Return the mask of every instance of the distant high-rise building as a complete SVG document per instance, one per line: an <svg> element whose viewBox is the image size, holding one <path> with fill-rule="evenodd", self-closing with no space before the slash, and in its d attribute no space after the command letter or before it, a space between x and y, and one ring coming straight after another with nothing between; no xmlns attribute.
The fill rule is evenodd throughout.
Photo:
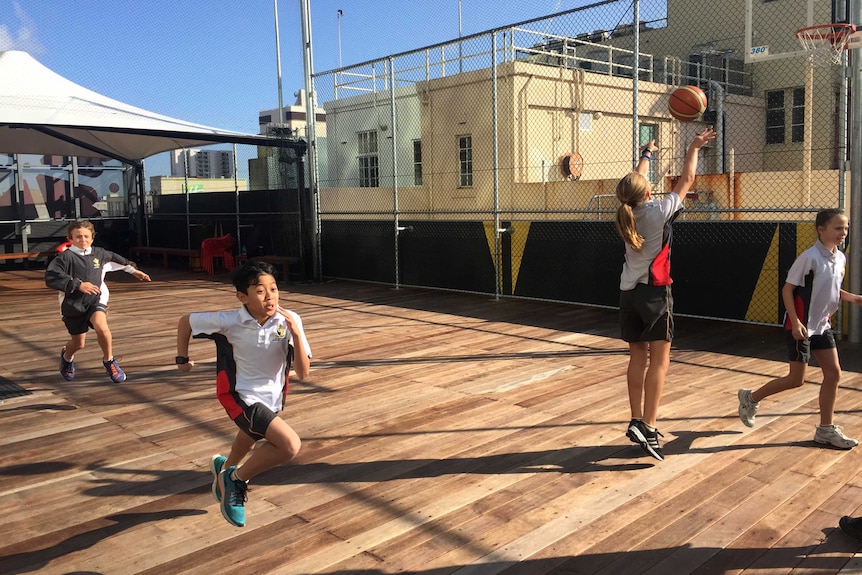
<svg viewBox="0 0 862 575"><path fill-rule="evenodd" d="M307 139L306 128L307 124L306 109L306 92L303 88L295 93L296 99L295 104L282 107L282 119L279 123L279 109L264 110L259 113L259 120L260 134L271 135L273 127L282 129L293 137L300 139ZM315 129L317 138L326 138L326 111L318 106L315 111L316 123Z"/></svg>
<svg viewBox="0 0 862 575"><path fill-rule="evenodd" d="M282 107L282 117L279 123L279 108L260 111L259 116L260 134L278 137L286 137L307 141L306 92L303 88L295 93L296 99L294 104ZM276 148L258 147L258 157L249 160L250 189L269 189L298 186L294 165L283 161L279 156ZM322 108L316 106L315 115L316 122L315 128L318 145L318 173L325 173L327 164L326 139L326 111ZM306 156L303 162L304 166L304 183L309 184L309 163Z"/></svg>
<svg viewBox="0 0 862 575"><path fill-rule="evenodd" d="M185 177L184 151L188 151L188 176L198 178L234 178L234 155L232 150L208 150L192 149L184 150L180 149L171 152L171 177Z"/></svg>

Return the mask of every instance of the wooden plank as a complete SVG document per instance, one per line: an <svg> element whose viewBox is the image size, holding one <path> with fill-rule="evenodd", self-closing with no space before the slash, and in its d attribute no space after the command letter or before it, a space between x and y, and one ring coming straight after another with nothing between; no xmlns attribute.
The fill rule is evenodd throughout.
<svg viewBox="0 0 862 575"><path fill-rule="evenodd" d="M16 260L21 259L34 259L42 257L49 257L57 254L51 250L50 252L22 252L0 253L0 261Z"/></svg>

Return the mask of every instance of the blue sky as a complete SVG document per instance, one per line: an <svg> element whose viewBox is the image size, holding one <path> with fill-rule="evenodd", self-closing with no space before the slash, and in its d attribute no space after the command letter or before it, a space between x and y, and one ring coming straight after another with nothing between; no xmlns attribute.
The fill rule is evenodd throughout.
<svg viewBox="0 0 862 575"><path fill-rule="evenodd" d="M277 73L273 0L127 0L0 0L0 50L26 50L44 65L80 85L126 103L177 118L229 130L257 133L258 111L277 107ZM344 66L457 38L458 34L458 0L311 0L311 10L315 73L338 68L338 10L341 10L341 55ZM461 0L463 35L470 34L592 3L588 0ZM278 0L278 11L284 105L294 102L293 93L303 87L301 41L300 0ZM146 160L147 176L166 172L167 155ZM614 11L625 11L631 1L621 1Z"/></svg>

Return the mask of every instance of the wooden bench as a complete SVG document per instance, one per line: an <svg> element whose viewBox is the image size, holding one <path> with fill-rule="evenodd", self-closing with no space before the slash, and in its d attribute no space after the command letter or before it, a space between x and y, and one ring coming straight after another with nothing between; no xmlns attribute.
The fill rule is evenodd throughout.
<svg viewBox="0 0 862 575"><path fill-rule="evenodd" d="M168 260L169 256L174 256L189 259L192 269L197 270L201 270L200 254L200 250L194 249L174 248L170 248L150 246L140 246L131 248L131 252L133 256L138 255L147 255L149 260L149 255L162 255L163 259L163 267L168 269Z"/></svg>
<svg viewBox="0 0 862 575"><path fill-rule="evenodd" d="M47 252L28 252L6 253L0 254L0 261L32 259L36 259L42 257L49 257L56 254L55 250Z"/></svg>
<svg viewBox="0 0 862 575"><path fill-rule="evenodd" d="M267 255L254 256L240 255L236 257L238 266L248 260L261 261L272 264L281 268L281 279L289 283L289 266L299 264L300 258L291 256Z"/></svg>

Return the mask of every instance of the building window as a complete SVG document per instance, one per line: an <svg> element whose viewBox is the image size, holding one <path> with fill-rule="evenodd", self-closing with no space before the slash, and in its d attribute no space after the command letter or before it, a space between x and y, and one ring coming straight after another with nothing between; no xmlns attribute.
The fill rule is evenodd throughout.
<svg viewBox="0 0 862 575"><path fill-rule="evenodd" d="M803 142L805 134L804 125L805 107L805 92L804 88L795 88L792 92L791 127L791 142Z"/></svg>
<svg viewBox="0 0 862 575"><path fill-rule="evenodd" d="M359 169L360 167L360 187L379 187L379 177L377 135L376 131L358 132Z"/></svg>
<svg viewBox="0 0 862 575"><path fill-rule="evenodd" d="M784 143L785 139L785 95L784 90L777 90L766 92L766 144L779 144Z"/></svg>
<svg viewBox="0 0 862 575"><path fill-rule="evenodd" d="M413 178L415 186L422 186L422 159L421 140L413 140Z"/></svg>
<svg viewBox="0 0 862 575"><path fill-rule="evenodd" d="M472 141L472 137L468 135L464 136L459 136L460 187L471 187L473 183Z"/></svg>
<svg viewBox="0 0 862 575"><path fill-rule="evenodd" d="M804 141L805 135L804 119L805 115L805 88L793 88L785 90L766 91L766 144L781 144L786 142L787 118L787 110L789 101L790 141L796 143Z"/></svg>

